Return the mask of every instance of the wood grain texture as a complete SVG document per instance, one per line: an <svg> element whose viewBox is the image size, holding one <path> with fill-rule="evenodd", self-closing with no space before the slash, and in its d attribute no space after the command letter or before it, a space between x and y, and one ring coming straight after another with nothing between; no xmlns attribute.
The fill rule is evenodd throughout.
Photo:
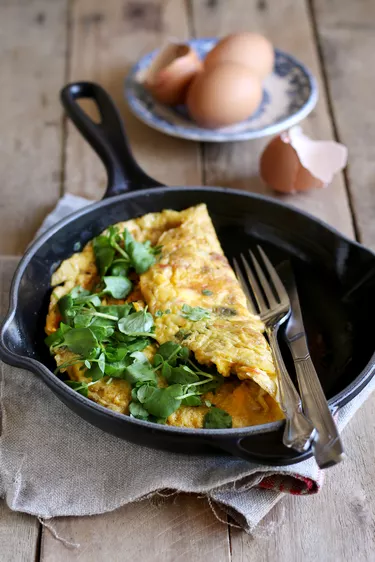
<svg viewBox="0 0 375 562"><path fill-rule="evenodd" d="M229 32L245 29L263 32L278 47L295 55L310 68L317 78L320 90L320 98L316 108L303 124L304 130L314 138L324 140L332 138L333 133L324 91L316 48L306 3L304 0L279 0L276 4L268 1L252 2L245 0L233 0L229 3L222 1L213 2L192 0L192 12L196 36L224 35ZM265 186L258 176L258 165L260 154L269 139L228 144L210 144L205 147L205 173L206 183L210 185L223 185L269 195L276 195ZM314 190L307 193L290 196L278 196L281 200L313 214L333 225L347 235L352 235L353 231L350 211L345 187L342 176L338 175L327 189Z"/></svg>
<svg viewBox="0 0 375 562"><path fill-rule="evenodd" d="M1 562L34 562L36 558L39 527L40 525L37 518L24 514L16 513L9 510L4 501L0 501L0 558Z"/></svg>
<svg viewBox="0 0 375 562"><path fill-rule="evenodd" d="M141 56L160 45L172 36L182 40L189 36L185 4L182 0L166 1L159 0L136 2L132 1L120 2L116 0L75 0L71 17L71 31L70 80L88 80L98 82L107 89L117 104L124 119L131 146L138 161L148 174L169 185L200 184L201 180L198 146L194 143L169 137L147 127L130 114L123 97L123 81L130 67ZM103 166L97 157L75 129L73 125L68 124L66 179L65 186L67 191L95 199L102 197L107 182Z"/></svg>
<svg viewBox="0 0 375 562"><path fill-rule="evenodd" d="M76 0L72 5L70 20L71 51L69 55L69 80L88 80L98 82L108 90L118 106L124 119L132 148L138 161L150 175L169 184L201 184L199 151L196 144L168 137L146 127L130 115L123 98L123 80L129 68L140 56L157 47L171 35L182 40L189 35L185 2L181 0L140 2L108 0L104 3L99 0ZM184 496L156 507L147 501L127 506L113 513L89 518L64 518L53 522L59 535L68 540L81 543L78 550L68 550L54 538L48 530L43 529L42 548L42 562L101 560L121 561L139 557L145 562L192 561L202 554L207 560L228 561L229 555L227 527L216 520L206 503L193 497ZM72 125L68 122L66 152L65 191L96 199L102 198L106 183L105 171L98 158ZM92 116L92 108L85 106Z"/></svg>
<svg viewBox="0 0 375 562"><path fill-rule="evenodd" d="M0 500L0 558L1 562L33 562L36 555L40 524L36 518L25 514L11 512L3 500ZM18 258L10 258L0 260L0 316L4 315L8 307L9 299L9 290L14 271L18 263ZM0 407L0 436L1 432L1 405Z"/></svg>
<svg viewBox="0 0 375 562"><path fill-rule="evenodd" d="M361 0L354 3L337 1L325 2L321 0L314 3L316 16L317 31L322 51L328 86L332 102L333 113L339 138L349 149L349 161L347 172L352 203L356 218L359 237L363 243L375 250L375 199L374 195L375 183L375 120L374 103L375 73L373 69L372 58L375 51L375 2Z"/></svg>
<svg viewBox="0 0 375 562"><path fill-rule="evenodd" d="M66 0L33 0L29 1L0 1L0 50L1 88L0 127L1 132L0 149L1 196L0 203L0 251L4 254L17 254L22 253L46 214L53 208L60 194L61 164L61 116L57 94L64 79L65 65Z"/></svg>
<svg viewBox="0 0 375 562"><path fill-rule="evenodd" d="M65 539L80 544L79 548L69 550L60 542L56 541L48 531L44 531L42 540L41 557L42 562L92 562L108 560L115 562L138 560L145 562L195 562L200 559L209 562L226 562L230 560L228 536L224 526L216 520L205 500L189 496L182 495L165 500L159 505L155 505L148 500L141 501L104 515L88 517L53 519L53 525L57 533Z"/></svg>
<svg viewBox="0 0 375 562"><path fill-rule="evenodd" d="M346 449L354 455L342 465L328 472L325 486L318 496L309 498L285 497L260 525L255 538L251 538L242 532L231 529L232 562L267 562L277 557L279 562L293 562L322 560L328 562L360 560L367 561L373 560L374 544L374 504L369 501L374 491L374 474L372 452L369 458L365 451L371 446L374 430L373 414L374 402L372 398L360 412L345 434ZM225 2L193 2L193 17L196 36L221 34L240 29L263 31L279 47L293 53L309 66L317 77L320 85L320 100L318 106L302 126L313 138L324 139L333 138L333 130L324 89L317 48L306 2L300 1L282 0L275 5L267 1L250 3L244 0L234 0L230 4ZM206 145L204 163L207 184L221 184L273 195L257 178L259 156L267 140L223 145ZM328 189L314 191L296 196L280 198L325 220L350 236L354 233L343 176L338 176ZM346 96L346 84L341 82L342 98ZM331 3L321 1L325 6ZM354 57L351 64L356 64ZM352 531L359 528L358 533Z"/></svg>
<svg viewBox="0 0 375 562"><path fill-rule="evenodd" d="M232 562L268 562L274 559L277 552L277 562L340 562L373 562L375 549L375 454L373 444L375 429L375 396L372 396L361 408L342 435L348 455L344 463L328 471L322 491L315 497L298 497L288 496L275 507L261 523L256 531L256 537L252 538L235 530L231 530Z"/></svg>

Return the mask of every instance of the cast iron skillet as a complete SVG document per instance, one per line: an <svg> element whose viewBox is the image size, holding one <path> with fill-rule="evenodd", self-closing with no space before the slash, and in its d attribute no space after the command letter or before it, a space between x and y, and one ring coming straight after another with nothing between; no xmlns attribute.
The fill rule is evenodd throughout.
<svg viewBox="0 0 375 562"><path fill-rule="evenodd" d="M83 245L110 224L167 208L180 210L202 202L206 203L224 249L229 259L259 242L265 247L274 263L290 257L295 271L312 356L331 406L335 410L350 401L370 380L374 373L374 344L369 321L374 317L375 255L360 245L345 238L323 223L288 206L258 195L216 187L165 187L145 174L133 159L117 109L104 90L96 84L83 82L67 85L61 92L62 102L69 116L103 161L108 173L108 187L103 200L75 213L57 224L32 244L21 261L14 276L10 297L10 307L0 333L0 356L7 363L24 368L38 375L64 403L84 419L110 433L131 441L153 447L188 453L226 452L262 464L282 465L297 462L311 455L311 451L299 454L282 446L282 422L240 429L224 430L199 430L183 429L144 422L110 411L76 393L51 372L55 366L44 343L44 325L50 293L50 276L61 261L71 255L78 240ZM92 98L100 110L101 122L95 125L76 102L81 98ZM284 354L292 370L289 357L284 349Z"/></svg>

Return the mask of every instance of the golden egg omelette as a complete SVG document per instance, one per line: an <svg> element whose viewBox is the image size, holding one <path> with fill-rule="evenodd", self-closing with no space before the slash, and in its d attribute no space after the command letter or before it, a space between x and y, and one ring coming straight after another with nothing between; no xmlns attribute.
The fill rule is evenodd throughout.
<svg viewBox="0 0 375 562"><path fill-rule="evenodd" d="M132 302L135 311L148 311L154 319L153 338L143 352L151 362L160 345L169 342L177 342L188 348L197 363L220 374L224 381L217 389L209 390L202 396L199 406L182 405L167 417L165 424L188 428L203 428L206 414L212 406L219 408L231 415L233 428L257 425L284 418L280 405L279 387L270 349L263 333L264 327L260 319L248 310L245 295L222 249L205 205L201 204L179 212L171 210L148 214L116 225L120 231L127 229L135 241L160 247L160 255L144 274L130 274L134 286L125 299L117 299L107 295L100 295L101 305L119 305ZM93 292L101 281L92 240L83 249L62 262L51 278L52 291L45 330L48 336L59 330L61 319L58 301L78 286ZM94 382L82 361L63 368L76 354L63 346L53 352L56 362L72 381L89 383L88 398L119 413L128 414L132 398L132 385L126 380L106 376ZM166 383L160 375L157 382L162 388Z"/></svg>

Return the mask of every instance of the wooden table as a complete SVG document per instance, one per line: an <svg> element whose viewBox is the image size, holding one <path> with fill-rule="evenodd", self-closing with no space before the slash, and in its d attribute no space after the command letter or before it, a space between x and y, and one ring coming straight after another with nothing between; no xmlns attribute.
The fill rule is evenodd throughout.
<svg viewBox="0 0 375 562"><path fill-rule="evenodd" d="M85 79L99 82L109 90L121 109L136 157L150 175L170 185L201 184L229 186L272 195L257 177L257 161L265 141L253 141L224 145L198 144L168 137L147 128L130 115L122 97L123 77L134 61L168 37L211 36L242 29L253 29L266 33L277 46L298 56L317 76L321 92L318 106L304 124L305 130L320 139L338 138L349 147L350 159L346 173L337 176L329 188L282 199L325 220L344 233L375 249L375 119L374 102L375 2L371 0L277 0L105 0L0 0L1 148L0 253L21 254L44 217L65 191L99 200L106 182L104 170L93 153L63 116L58 99L59 88L67 81ZM264 519L255 539L216 520L205 500L183 495L156 507L147 500L102 516L56 519L52 525L63 538L81 543L80 549L67 549L34 517L10 512L3 501L0 505L0 561L128 561L138 558L144 562L207 561L247 561L312 562L373 561L375 557L375 457L374 448L375 400L370 398L343 434L349 457L344 464L328 472L324 488L317 497L287 497Z"/></svg>

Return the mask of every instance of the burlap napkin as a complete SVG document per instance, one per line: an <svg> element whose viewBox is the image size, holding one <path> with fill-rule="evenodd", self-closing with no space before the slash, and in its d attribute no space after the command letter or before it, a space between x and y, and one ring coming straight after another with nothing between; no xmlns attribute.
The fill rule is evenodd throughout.
<svg viewBox="0 0 375 562"><path fill-rule="evenodd" d="M132 444L109 435L85 422L63 405L34 374L2 364L0 384L1 435L0 440L0 497L5 497L9 508L46 518L70 515L89 515L103 513L165 489L206 495L213 506L217 504L234 518L246 532L252 532L258 523L281 498L284 493L305 494L317 492L322 484L322 476L315 462L310 460L288 467L264 467L226 456L189 456L150 449ZM353 401L338 413L338 424L341 431L355 412L375 388L375 379ZM16 258L1 258L0 263L1 302L4 314L11 276L17 262ZM56 210L48 219L49 224L62 217L61 208L68 212L88 202L71 196L64 198Z"/></svg>

